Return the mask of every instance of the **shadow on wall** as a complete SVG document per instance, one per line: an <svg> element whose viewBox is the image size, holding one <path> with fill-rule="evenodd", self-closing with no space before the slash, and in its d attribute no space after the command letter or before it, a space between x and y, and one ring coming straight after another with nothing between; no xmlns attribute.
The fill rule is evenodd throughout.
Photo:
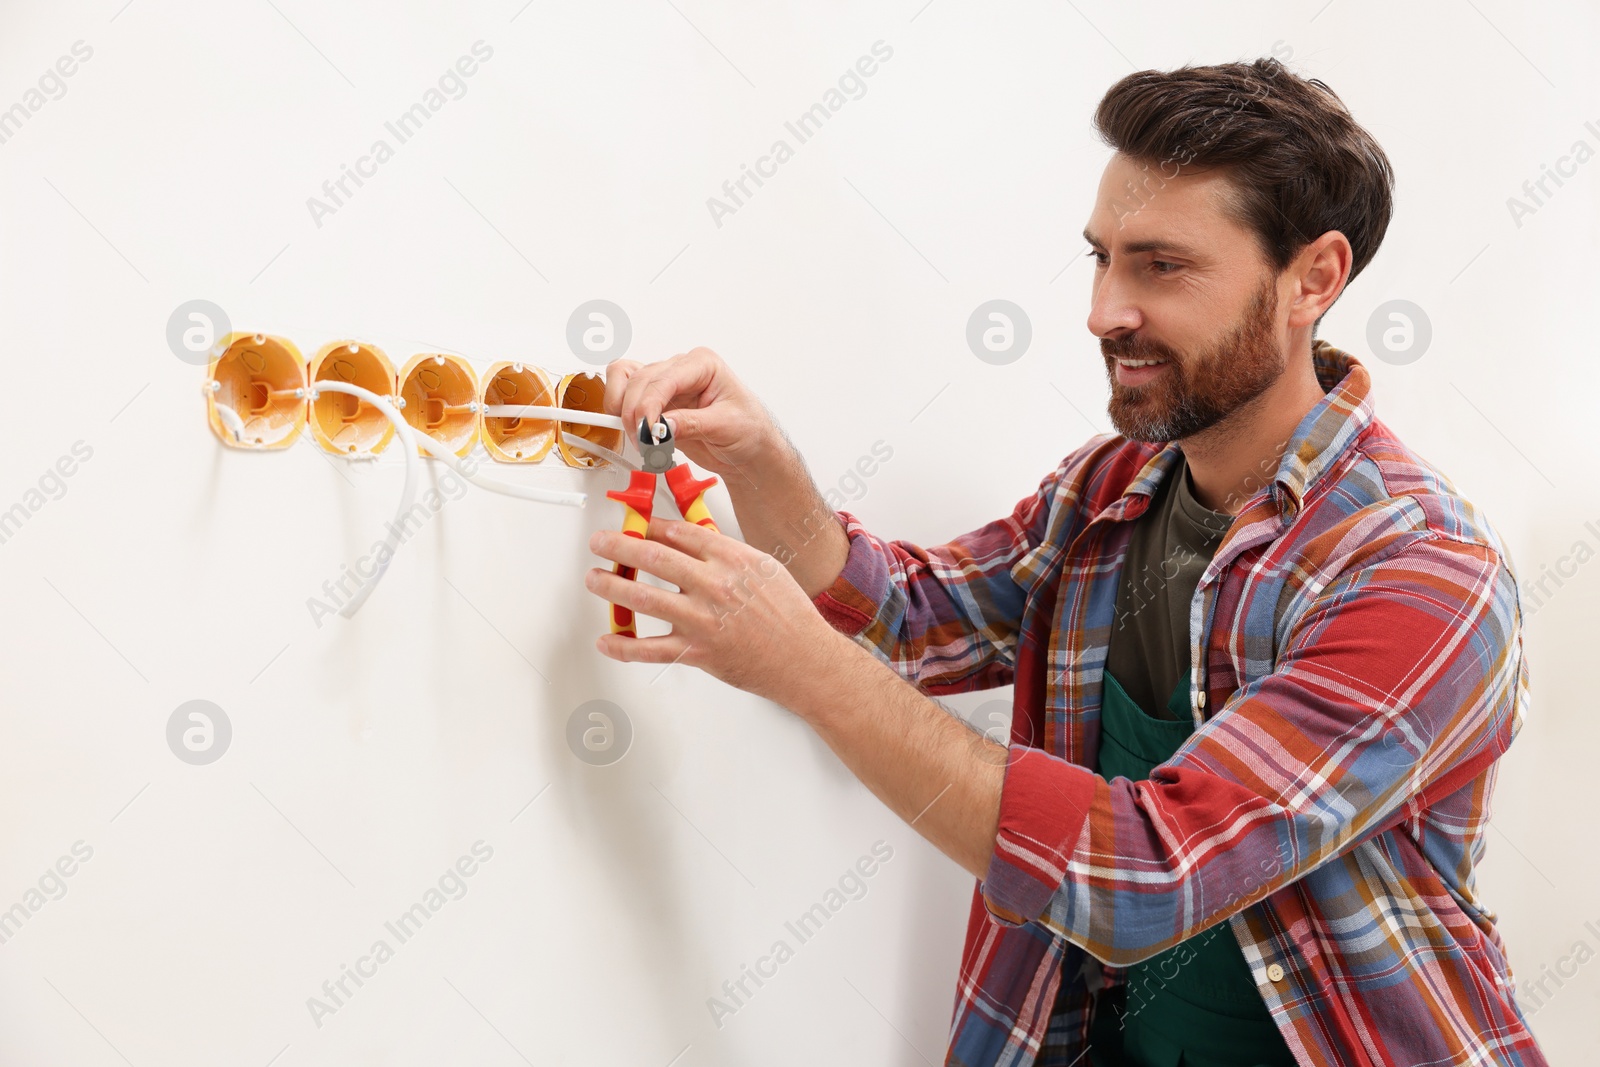
<svg viewBox="0 0 1600 1067"><path fill-rule="evenodd" d="M539 903L518 916L506 943L493 948L517 982L535 986L549 970L548 952L571 950L573 913L605 927L604 943L627 946L623 966L648 977L652 995L631 999L625 1041L650 1040L663 1047L681 1038L683 1020L703 1018L705 1009L693 992L713 984L706 938L693 928L694 917L705 910L688 897L693 881L676 834L662 832L676 816L649 782L666 780L679 755L669 708L655 716L628 695L649 680L604 658L592 644L608 624L603 602L585 590L581 576L599 560L586 550L590 534L615 522L614 508L603 506L574 511L555 548L539 531L548 514L538 508L507 506L489 531L469 527L475 516L464 502L444 507L400 553L411 553L429 603L410 605L419 618L447 621L433 656L409 665L435 692L449 691L470 648L487 647L497 670L526 679L515 707L474 713L440 726L435 742L461 772L507 767L530 775L526 809L517 812L506 839L528 836L522 849L580 842L585 868L577 880L553 876L526 895ZM627 707L636 734L622 749L626 758L590 765L574 751L568 724L574 709L599 696L611 696ZM603 490L627 484L620 474L611 483L586 485L592 500L604 501ZM594 899L583 897L597 884L608 888ZM399 584L377 594L399 597ZM347 627L334 640L350 640Z"/></svg>
<svg viewBox="0 0 1600 1067"><path fill-rule="evenodd" d="M683 838L661 830L678 816L652 782L670 779L679 759L677 747L681 724L673 722L670 704L653 712L638 699L628 701L633 731L647 735L648 744L635 734L618 766L589 767L567 751L575 743L569 732L569 712L602 693L637 693L639 685L659 676L660 667L631 664L624 682L617 677L619 666L596 650L593 642L609 625L603 602L585 589L582 579L587 569L603 562L588 550L588 538L596 528L612 528L613 508L587 508L583 536L573 542L572 554L557 572L571 577L549 592L549 610L574 622L562 630L559 641L543 651L552 683L543 706L555 710L538 728L547 749L558 754L551 789L566 791L582 824L571 829L583 837L586 856L604 870L605 879L614 886L650 887L647 892L626 892L627 905L608 914L608 920L630 928L630 940L650 977L653 996L634 1003L635 1010L654 1009L653 1031L664 1046L680 1038L683 1019L701 1017L705 1009L696 992L713 985L714 966L707 953L708 940L693 929L694 916L705 909L690 902L685 887L693 884L689 860L675 844ZM647 623L640 626L643 637L658 632Z"/></svg>

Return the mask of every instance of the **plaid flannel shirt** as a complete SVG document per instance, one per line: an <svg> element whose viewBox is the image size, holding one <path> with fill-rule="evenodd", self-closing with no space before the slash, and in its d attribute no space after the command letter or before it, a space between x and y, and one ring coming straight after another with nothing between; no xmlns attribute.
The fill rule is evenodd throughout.
<svg viewBox="0 0 1600 1067"><path fill-rule="evenodd" d="M1540 1065L1546 1062L1516 1002L1504 946L1475 886L1497 762L1522 724L1528 698L1518 593L1509 555L1485 516L1372 415L1369 372L1347 354L1318 339L1312 355L1325 396L1298 424L1274 472L1265 471L1204 572L1191 605L1191 706L1198 730L1143 782L1095 775L1101 684L1123 556L1133 524L1176 459L1176 448L1100 434L1069 455L1009 515L936 548L874 538L849 511L836 512L850 543L840 578L813 600L828 621L930 695L1014 684L1013 714L993 861L973 893L946 1062L961 1067L1074 1064L1085 1048L1093 992L1123 980L1123 968L1228 921L1267 1005L1300 1065Z"/></svg>

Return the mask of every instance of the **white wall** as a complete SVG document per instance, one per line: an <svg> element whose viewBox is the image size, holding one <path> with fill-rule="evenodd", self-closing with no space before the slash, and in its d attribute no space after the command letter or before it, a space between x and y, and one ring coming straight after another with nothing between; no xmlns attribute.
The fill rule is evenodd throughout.
<svg viewBox="0 0 1600 1067"><path fill-rule="evenodd" d="M0 108L12 105L78 40L93 54L0 150L0 321L5 328L0 509L21 501L79 440L93 453L0 549L0 909L16 904L77 841L93 853L0 949L0 1061L75 1064L920 1063L941 1055L971 881L882 808L793 716L686 669L617 665L592 651L605 611L580 585L589 531L620 521L602 493L624 479L547 465L510 476L594 494L582 512L467 493L410 542L356 620L313 624L305 600L371 543L400 486L399 457L347 470L304 441L275 456L225 452L206 430L198 370L167 350L167 317L185 300L215 300L240 326L288 335L306 350L350 334L381 343L397 361L426 348L582 370L563 338L571 309L598 296L626 308L640 360L710 344L767 399L824 483L834 484L880 439L894 452L850 506L885 534L934 543L1004 513L1067 451L1107 424L1099 347L1084 327L1089 269L1079 237L1105 156L1087 123L1101 92L1130 70L1276 54L1331 83L1388 150L1399 172L1398 213L1382 252L1326 319L1322 335L1368 362L1381 417L1453 477L1504 531L1523 576L1600 548L1592 334L1600 162L1589 162L1518 227L1505 202L1580 139L1600 149L1593 5L1552 5L1532 19L1509 3L1144 5L623 3L343 4L110 0L64 5L5 1L0 13ZM1590 679L1600 565L1569 571L1528 626L1536 710L1505 762L1483 877L1523 980L1565 966L1533 1021L1555 1063L1592 1046L1600 965L1563 963L1580 941L1600 951L1600 900L1586 771L1599 736ZM719 227L705 204L880 39L894 54L813 140ZM344 207L315 223L306 204L479 39L494 56ZM894 858L719 1029L705 1004L881 839ZM493 857L320 1028L306 1001L357 959L478 840ZM1007 367L980 363L963 340L972 308L999 296L1025 307L1035 335L1027 354ZM1408 366L1373 359L1364 340L1371 313L1390 298L1417 302L1433 322L1432 349ZM568 748L567 718L592 698L624 708L635 736L620 762L594 768ZM167 748L167 719L192 698L223 707L234 733L221 760L191 767ZM952 701L969 714L1005 692Z"/></svg>

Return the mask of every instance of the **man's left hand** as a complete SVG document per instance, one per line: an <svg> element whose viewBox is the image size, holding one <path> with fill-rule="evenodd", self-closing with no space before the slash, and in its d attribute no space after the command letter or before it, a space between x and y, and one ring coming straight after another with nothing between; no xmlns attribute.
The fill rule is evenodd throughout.
<svg viewBox="0 0 1600 1067"><path fill-rule="evenodd" d="M679 587L676 591L623 578L604 568L587 571L585 586L603 599L672 624L670 634L633 638L606 632L595 642L599 652L623 662L681 663L700 668L730 685L783 704L857 648L827 623L783 564L774 557L730 536L686 521L652 518L643 539L607 529L593 533L589 546L595 554L651 574Z"/></svg>

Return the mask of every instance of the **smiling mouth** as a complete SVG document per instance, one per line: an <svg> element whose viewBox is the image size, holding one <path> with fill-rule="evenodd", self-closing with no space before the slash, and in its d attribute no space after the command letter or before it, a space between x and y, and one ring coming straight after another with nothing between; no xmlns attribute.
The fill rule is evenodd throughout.
<svg viewBox="0 0 1600 1067"><path fill-rule="evenodd" d="M1138 359L1119 357L1109 357L1108 370L1116 387L1120 389L1140 390L1161 377L1164 370L1170 361L1163 359Z"/></svg>

